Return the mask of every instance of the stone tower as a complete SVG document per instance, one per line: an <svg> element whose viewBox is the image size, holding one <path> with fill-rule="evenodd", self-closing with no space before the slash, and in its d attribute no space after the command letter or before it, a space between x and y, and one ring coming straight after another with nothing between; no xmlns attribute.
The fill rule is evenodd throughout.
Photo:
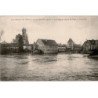
<svg viewBox="0 0 98 98"><path fill-rule="evenodd" d="M28 45L29 44L28 37L26 33L26 28L23 28L22 31L23 43L24 45Z"/></svg>

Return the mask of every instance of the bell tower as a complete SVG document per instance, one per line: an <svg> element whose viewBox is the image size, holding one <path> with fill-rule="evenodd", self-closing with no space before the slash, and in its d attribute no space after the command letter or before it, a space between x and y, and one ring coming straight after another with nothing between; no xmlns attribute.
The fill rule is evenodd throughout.
<svg viewBox="0 0 98 98"><path fill-rule="evenodd" d="M26 28L23 28L22 31L23 43L24 45L28 45L29 44L28 37L26 31L27 31Z"/></svg>

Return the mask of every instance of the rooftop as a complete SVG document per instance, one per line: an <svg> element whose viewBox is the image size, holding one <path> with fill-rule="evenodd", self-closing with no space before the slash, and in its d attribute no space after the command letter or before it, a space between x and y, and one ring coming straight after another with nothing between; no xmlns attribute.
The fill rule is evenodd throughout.
<svg viewBox="0 0 98 98"><path fill-rule="evenodd" d="M40 40L45 44L43 45L53 46L57 46L57 44L55 40L52 40L48 39L50 40L46 39L37 39Z"/></svg>

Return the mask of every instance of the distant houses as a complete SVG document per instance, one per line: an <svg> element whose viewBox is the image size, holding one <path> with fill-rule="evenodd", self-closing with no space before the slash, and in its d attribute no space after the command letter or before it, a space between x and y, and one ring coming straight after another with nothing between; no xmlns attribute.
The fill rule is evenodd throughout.
<svg viewBox="0 0 98 98"><path fill-rule="evenodd" d="M18 44L13 43L9 43L3 42L4 43L0 43L0 54L4 54L13 53L19 53L19 48Z"/></svg>
<svg viewBox="0 0 98 98"><path fill-rule="evenodd" d="M67 45L65 44L57 44L55 40L45 39L38 39L33 45L33 53L36 53L41 54L39 53L44 54L51 54L63 52L64 53L65 52L66 53L70 53L68 52L73 53L80 53L82 49L82 46L78 44L75 44L72 39L69 39Z"/></svg>
<svg viewBox="0 0 98 98"><path fill-rule="evenodd" d="M66 52L76 53L80 53L82 50L82 46L79 44L77 44L70 38L67 43L67 48Z"/></svg>
<svg viewBox="0 0 98 98"><path fill-rule="evenodd" d="M20 33L15 36L15 38L14 38L12 43L2 42L0 44L0 54L17 53L26 53L41 54L56 54L61 52L66 53L90 53L92 51L96 51L93 53L98 53L98 40L87 40L82 44L84 45L76 44L70 37L69 39L67 43L68 44L56 44L58 43L54 40L48 39L39 39L35 42L33 44L29 44L28 36L26 32L26 28L23 28L22 30L22 34L20 34Z"/></svg>
<svg viewBox="0 0 98 98"><path fill-rule="evenodd" d="M58 44L58 52L66 52L67 48L65 44Z"/></svg>
<svg viewBox="0 0 98 98"><path fill-rule="evenodd" d="M53 54L58 53L58 46L55 40L41 39L39 39L37 40L35 46L36 44L36 48L40 53L47 54Z"/></svg>
<svg viewBox="0 0 98 98"><path fill-rule="evenodd" d="M98 40L86 40L83 45L82 47L83 49L83 53L90 53L92 51L97 50L98 52Z"/></svg>
<svg viewBox="0 0 98 98"><path fill-rule="evenodd" d="M74 48L75 44L71 38L70 38L67 43L67 49L70 51L74 50Z"/></svg>
<svg viewBox="0 0 98 98"><path fill-rule="evenodd" d="M22 34L20 34L16 35L15 40L14 38L12 43L5 43L7 42L3 43L5 42L0 43L0 54L13 53L18 53L31 52L32 50L32 44L29 44L28 37L26 33L26 29L24 27L22 30Z"/></svg>

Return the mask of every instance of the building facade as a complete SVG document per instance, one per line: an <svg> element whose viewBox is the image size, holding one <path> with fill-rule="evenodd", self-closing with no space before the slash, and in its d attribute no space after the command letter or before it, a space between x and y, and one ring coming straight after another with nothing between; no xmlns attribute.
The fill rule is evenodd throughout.
<svg viewBox="0 0 98 98"><path fill-rule="evenodd" d="M82 45L78 44L77 44L70 38L67 43L67 48L66 52L76 53L80 53L82 50Z"/></svg>
<svg viewBox="0 0 98 98"><path fill-rule="evenodd" d="M54 41L56 40L52 40L42 39L38 39L36 43L37 49L41 51L42 53L47 54L53 54L58 53L58 46L56 42Z"/></svg>
<svg viewBox="0 0 98 98"><path fill-rule="evenodd" d="M87 42L86 40L82 46L83 50L84 53L88 53L94 50L98 50L98 40L87 40Z"/></svg>
<svg viewBox="0 0 98 98"><path fill-rule="evenodd" d="M18 44L12 43L1 43L0 46L0 54L8 54L15 53L19 53L19 49Z"/></svg>
<svg viewBox="0 0 98 98"><path fill-rule="evenodd" d="M62 44L58 44L58 52L66 52L67 47L65 46L67 45Z"/></svg>
<svg viewBox="0 0 98 98"><path fill-rule="evenodd" d="M72 50L74 50L74 46L75 44L71 38L70 38L67 43L67 49Z"/></svg>

